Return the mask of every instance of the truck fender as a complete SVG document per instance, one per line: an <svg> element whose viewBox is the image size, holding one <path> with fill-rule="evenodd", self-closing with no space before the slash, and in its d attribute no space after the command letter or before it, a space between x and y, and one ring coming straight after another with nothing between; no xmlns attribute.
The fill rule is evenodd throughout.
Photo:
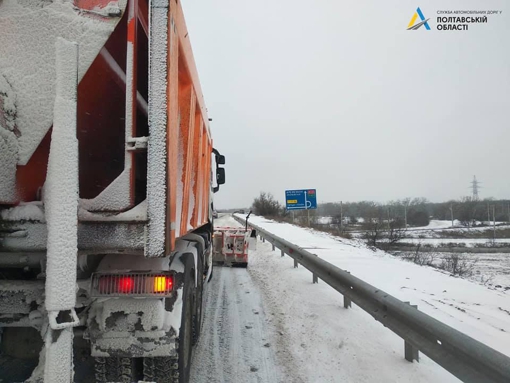
<svg viewBox="0 0 510 383"><path fill-rule="evenodd" d="M198 274L199 266L198 257L200 257L203 265L205 266L206 261L205 256L206 256L205 252L207 248L206 242L203 236L198 234L190 233L183 237L183 239L194 243L197 250L197 254L195 258L195 285L198 286Z"/></svg>
<svg viewBox="0 0 510 383"><path fill-rule="evenodd" d="M170 270L175 272L177 283L175 287L176 294L169 298L165 299L165 310L174 313L179 313L176 315L170 315L166 317L167 323L164 325L173 327L178 335L181 325L181 313L184 306L183 298L184 282L186 279L185 273L191 266L195 271L195 288L197 285L197 269L196 265L198 254L197 247L192 242L184 241L179 241L176 245L176 252L174 252L170 265Z"/></svg>
<svg viewBox="0 0 510 383"><path fill-rule="evenodd" d="M195 271L195 286L197 286L198 278L198 274L196 265L198 265L198 248L200 245L197 246L194 242L182 240L176 244L176 249L170 263L170 270L179 273L184 274L186 266L186 262L192 262L192 266Z"/></svg>

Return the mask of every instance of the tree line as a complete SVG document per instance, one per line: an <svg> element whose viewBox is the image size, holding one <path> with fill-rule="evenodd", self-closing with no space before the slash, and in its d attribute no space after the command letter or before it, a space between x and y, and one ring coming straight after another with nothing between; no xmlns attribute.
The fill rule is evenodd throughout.
<svg viewBox="0 0 510 383"><path fill-rule="evenodd" d="M385 220L407 221L407 226L425 226L429 224L430 219L445 220L458 220L463 226L474 226L478 222L510 222L510 200L498 200L491 198L483 199L474 199L470 197L463 197L459 199L442 202L431 202L424 198L409 198L381 203L370 201L339 203L323 203L318 208L318 214L322 216L330 216L337 221L341 216L345 220L346 218L353 221L359 218L370 220L375 218Z"/></svg>
<svg viewBox="0 0 510 383"><path fill-rule="evenodd" d="M380 224L384 222L389 223L395 227L407 227L428 226L430 219L445 220L458 220L463 226L474 226L478 222L510 222L510 200L497 200L492 198L480 199L475 199L471 197L463 197L459 199L442 202L432 202L422 197L408 198L389 201L384 203L372 201L346 202L332 202L319 204L317 210L312 212L312 216L325 216L332 217L332 224L354 225L371 223L376 222ZM285 208L271 193L262 192L254 200L251 208L255 214L275 218L284 218L289 216L289 212Z"/></svg>

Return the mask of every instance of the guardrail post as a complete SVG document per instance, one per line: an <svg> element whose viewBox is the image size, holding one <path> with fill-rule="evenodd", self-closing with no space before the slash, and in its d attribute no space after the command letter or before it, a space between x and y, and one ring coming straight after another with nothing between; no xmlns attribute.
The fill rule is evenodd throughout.
<svg viewBox="0 0 510 383"><path fill-rule="evenodd" d="M410 362L413 362L415 359L418 363L419 361L419 350L411 344L405 340L404 339L405 353L405 359ZM412 305L410 306L417 309L418 305ZM409 302L403 302L409 304L411 303Z"/></svg>
<svg viewBox="0 0 510 383"><path fill-rule="evenodd" d="M265 243L265 237L262 237L262 242Z"/></svg>
<svg viewBox="0 0 510 383"><path fill-rule="evenodd" d="M344 308L347 309L351 307L352 307L352 302L350 298L346 295L343 295L344 304ZM345 271L349 274L351 273L349 271Z"/></svg>
<svg viewBox="0 0 510 383"><path fill-rule="evenodd" d="M285 253L283 249L281 251L281 257L284 257Z"/></svg>
<svg viewBox="0 0 510 383"><path fill-rule="evenodd" d="M272 250L275 251L275 245L273 242L272 246Z"/></svg>
<svg viewBox="0 0 510 383"><path fill-rule="evenodd" d="M312 273L312 283L314 284L318 284L318 276L314 273ZM317 257L318 257L315 253L314 255Z"/></svg>
<svg viewBox="0 0 510 383"><path fill-rule="evenodd" d="M294 268L298 268L298 264L297 260L294 259Z"/></svg>
<svg viewBox="0 0 510 383"><path fill-rule="evenodd" d="M351 299L348 296L344 295L343 296L344 304L344 308L347 309L351 307L352 305Z"/></svg>

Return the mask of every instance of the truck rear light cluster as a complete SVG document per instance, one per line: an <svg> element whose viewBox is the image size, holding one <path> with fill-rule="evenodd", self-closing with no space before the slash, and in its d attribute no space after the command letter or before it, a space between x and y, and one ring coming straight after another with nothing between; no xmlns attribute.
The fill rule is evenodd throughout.
<svg viewBox="0 0 510 383"><path fill-rule="evenodd" d="M96 297L103 296L170 296L173 290L174 282L173 275L164 273L153 274L145 273L134 273L112 274L95 273L92 278L92 282L91 295Z"/></svg>

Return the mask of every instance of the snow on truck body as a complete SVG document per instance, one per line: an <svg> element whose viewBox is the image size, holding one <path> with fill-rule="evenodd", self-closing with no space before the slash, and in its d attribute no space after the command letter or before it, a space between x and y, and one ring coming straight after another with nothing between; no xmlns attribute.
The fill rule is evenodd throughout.
<svg viewBox="0 0 510 383"><path fill-rule="evenodd" d="M0 2L0 269L5 280L0 280L0 330L9 331L16 327L34 327L41 330L49 319L52 331L81 325L90 338L92 356L116 358L184 357L177 352L180 334L188 335L181 320L188 318L187 300L191 301L192 321L200 321L202 284L212 269L212 193L219 189L211 186L216 162L217 185L222 184L224 158L213 147L206 110L180 3L168 0L83 0L47 1L5 0ZM73 61L73 46L77 51L77 60Z"/></svg>

